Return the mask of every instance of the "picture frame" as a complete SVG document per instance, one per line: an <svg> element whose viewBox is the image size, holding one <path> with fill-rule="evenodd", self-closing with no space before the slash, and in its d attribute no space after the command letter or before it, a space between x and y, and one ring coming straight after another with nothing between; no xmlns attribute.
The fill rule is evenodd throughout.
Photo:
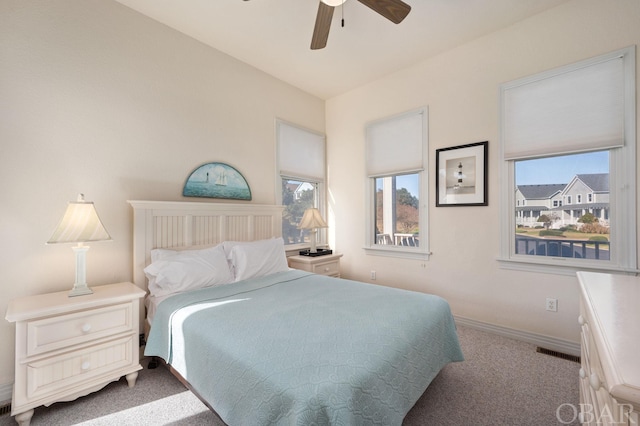
<svg viewBox="0 0 640 426"><path fill-rule="evenodd" d="M191 172L185 183L183 190L183 196L242 200L251 200L252 198L250 187L242 174L232 166L224 163L214 162L210 162L199 166Z"/></svg>
<svg viewBox="0 0 640 426"><path fill-rule="evenodd" d="M488 206L488 141L474 143L439 149L436 150L436 207L481 206Z"/></svg>

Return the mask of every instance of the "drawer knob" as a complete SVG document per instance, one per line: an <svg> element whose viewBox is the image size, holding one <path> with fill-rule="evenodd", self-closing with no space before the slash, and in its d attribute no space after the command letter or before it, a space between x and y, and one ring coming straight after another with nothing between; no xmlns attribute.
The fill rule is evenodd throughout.
<svg viewBox="0 0 640 426"><path fill-rule="evenodd" d="M597 391L601 386L601 382L597 374L596 373L592 373L589 380L592 389Z"/></svg>
<svg viewBox="0 0 640 426"><path fill-rule="evenodd" d="M586 378L586 373L583 368L580 368L579 373L580 378L582 379Z"/></svg>
<svg viewBox="0 0 640 426"><path fill-rule="evenodd" d="M84 361L81 365L81 369L84 371L89 370L90 366L90 362L88 361Z"/></svg>
<svg viewBox="0 0 640 426"><path fill-rule="evenodd" d="M324 271L325 269L325 273L326 272L330 271L330 268L329 267L325 267Z"/></svg>
<svg viewBox="0 0 640 426"><path fill-rule="evenodd" d="M586 321L585 321L583 316L581 315L580 314L578 318L578 322L580 325L584 325Z"/></svg>
<svg viewBox="0 0 640 426"><path fill-rule="evenodd" d="M91 330L92 326L90 325L92 324L86 323L82 325L82 332L87 333Z"/></svg>

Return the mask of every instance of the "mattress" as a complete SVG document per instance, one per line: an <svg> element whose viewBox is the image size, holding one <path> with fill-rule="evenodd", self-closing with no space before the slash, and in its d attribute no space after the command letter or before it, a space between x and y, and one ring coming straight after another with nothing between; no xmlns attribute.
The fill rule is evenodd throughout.
<svg viewBox="0 0 640 426"><path fill-rule="evenodd" d="M157 310L158 305L163 301L172 295L158 296L147 295L146 299L145 297L146 317L147 321L151 324Z"/></svg>

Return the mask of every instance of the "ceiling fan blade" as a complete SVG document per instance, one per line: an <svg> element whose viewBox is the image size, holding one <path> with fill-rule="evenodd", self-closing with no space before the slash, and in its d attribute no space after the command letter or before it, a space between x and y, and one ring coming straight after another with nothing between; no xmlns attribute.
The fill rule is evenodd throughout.
<svg viewBox="0 0 640 426"><path fill-rule="evenodd" d="M409 13L412 7L400 0L357 0L361 3L367 6L389 20L398 25Z"/></svg>
<svg viewBox="0 0 640 426"><path fill-rule="evenodd" d="M311 43L311 49L314 50L321 49L325 47L327 43L334 7L326 4L320 1Z"/></svg>

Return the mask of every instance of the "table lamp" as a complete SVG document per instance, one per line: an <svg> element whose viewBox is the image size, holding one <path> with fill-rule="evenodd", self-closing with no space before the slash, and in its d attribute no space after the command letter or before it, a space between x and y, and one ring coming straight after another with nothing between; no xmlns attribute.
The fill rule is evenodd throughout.
<svg viewBox="0 0 640 426"><path fill-rule="evenodd" d="M318 209L314 208L310 208L305 211L303 217L299 225L298 224L298 229L305 229L309 230L310 241L310 245L309 254L312 255L319 253L316 247L316 236L317 228L327 228L328 226L322 217Z"/></svg>
<svg viewBox="0 0 640 426"><path fill-rule="evenodd" d="M75 252L76 264L75 282L73 288L69 293L69 297L84 295L94 293L86 284L86 253L90 247L83 244L87 242L112 240L99 218L94 206L93 202L84 201L84 194L79 194L76 202L70 202L63 217L50 238L47 244L64 243L77 243L79 244L71 249Z"/></svg>

